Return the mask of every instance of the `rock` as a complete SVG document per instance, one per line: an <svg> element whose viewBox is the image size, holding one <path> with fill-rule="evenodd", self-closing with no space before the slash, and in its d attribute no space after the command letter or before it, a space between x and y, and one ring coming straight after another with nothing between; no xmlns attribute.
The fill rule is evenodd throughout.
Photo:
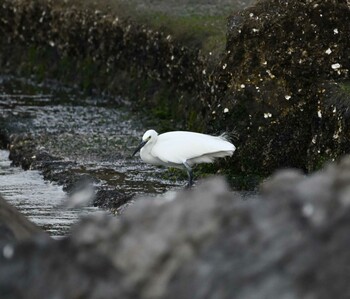
<svg viewBox="0 0 350 299"><path fill-rule="evenodd" d="M350 44L350 8L347 0L290 0L286 1L272 0L260 0L252 7L242 11L233 13L229 18L226 51L217 73L216 81L217 88L214 96L210 97L212 112L207 114L211 116L213 125L219 129L233 130L238 132L238 149L229 167L233 170L248 173L263 173L270 175L275 169L291 167L312 171L320 168L325 161L338 158L348 152L348 126L349 120L348 107L349 91L348 85L350 62L348 51Z"/></svg>
<svg viewBox="0 0 350 299"><path fill-rule="evenodd" d="M6 148L6 147L8 143L8 135L6 131L3 127L2 121L0 118L0 127L1 125L0 134L0 148Z"/></svg>
<svg viewBox="0 0 350 299"><path fill-rule="evenodd" d="M111 210L116 210L120 208L131 200L134 196L134 194L128 194L127 192L123 192L116 190L105 190L101 189L103 190L98 190L95 197L93 202L95 206L96 206Z"/></svg>
<svg viewBox="0 0 350 299"><path fill-rule="evenodd" d="M72 247L67 240L56 241L45 239L37 238L30 241L24 242L19 245L10 247L7 245L1 249L0 260L1 267L0 274L0 290L1 298L5 299L36 298L99 298L103 299L112 298L126 298L118 282L121 274L101 255L96 255L92 253L88 256ZM5 251L11 251L12 254L4 255Z"/></svg>
<svg viewBox="0 0 350 299"><path fill-rule="evenodd" d="M86 218L76 225L68 239L52 242L34 241L16 244L11 259L0 256L0 279L0 291L6 290L9 295L1 298L76 298L80 296L87 298L200 298L289 298L347 298L350 290L347 278L348 270L346 265L350 262L349 244L350 214L349 204L350 192L350 158L346 157L338 164L329 165L323 170L307 176L295 170L286 170L277 173L262 185L260 194L243 200L237 193L230 191L222 178L213 178L201 183L194 190L178 192L172 201L161 197L140 199L117 218L101 214Z"/></svg>
<svg viewBox="0 0 350 299"><path fill-rule="evenodd" d="M17 241L22 240L29 239L36 235L45 235L44 231L30 221L26 218L15 208L6 202L6 200L0 196L0 243L5 243Z"/></svg>
<svg viewBox="0 0 350 299"><path fill-rule="evenodd" d="M36 155L36 150L37 144L31 135L25 133L23 134L12 134L9 138L8 146L10 151L9 159L12 161L12 165L16 166L20 166L27 171L31 166L35 159Z"/></svg>

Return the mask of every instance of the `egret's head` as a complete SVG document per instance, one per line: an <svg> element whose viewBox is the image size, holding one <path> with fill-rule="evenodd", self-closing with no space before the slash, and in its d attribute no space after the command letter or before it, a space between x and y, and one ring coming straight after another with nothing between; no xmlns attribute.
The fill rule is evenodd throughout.
<svg viewBox="0 0 350 299"><path fill-rule="evenodd" d="M136 149L133 154L133 156L147 143L150 141L151 143L154 140L156 140L156 138L158 135L158 134L154 129L153 131L152 129L145 132L142 138L142 141Z"/></svg>
<svg viewBox="0 0 350 299"><path fill-rule="evenodd" d="M151 130L146 131L143 136L142 139L144 141L148 142L148 141L153 139L154 140L156 136L157 138L158 134L155 130L151 129Z"/></svg>

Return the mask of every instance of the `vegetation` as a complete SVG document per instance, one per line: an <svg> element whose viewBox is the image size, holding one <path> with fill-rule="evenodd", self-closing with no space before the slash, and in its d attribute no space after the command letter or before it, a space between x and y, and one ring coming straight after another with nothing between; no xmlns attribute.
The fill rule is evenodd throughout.
<svg viewBox="0 0 350 299"><path fill-rule="evenodd" d="M220 1L220 3L212 5L208 8L204 3L188 3L188 1L177 1L169 0L165 1L117 0L107 0L99 1L89 0L85 1L79 0L74 0L67 2L60 2L53 4L59 7L66 6L93 9L102 13L117 15L120 19L129 20L147 26L150 30L160 31L171 36L169 37L185 46L198 49L210 61L217 63L224 50L226 42L227 24L227 19L230 14L250 4L255 0L237 1Z"/></svg>

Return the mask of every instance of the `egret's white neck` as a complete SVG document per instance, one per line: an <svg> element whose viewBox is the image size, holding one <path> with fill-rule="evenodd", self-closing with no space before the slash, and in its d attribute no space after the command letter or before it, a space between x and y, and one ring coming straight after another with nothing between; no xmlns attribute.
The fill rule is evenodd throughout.
<svg viewBox="0 0 350 299"><path fill-rule="evenodd" d="M152 136L152 138L141 148L140 155L141 159L147 163L153 164L154 165L158 165L159 163L159 159L155 158L152 154L152 149L156 143L157 139L157 136Z"/></svg>
<svg viewBox="0 0 350 299"><path fill-rule="evenodd" d="M141 151L146 152L150 152L153 147L154 146L156 142L158 137L157 135L153 135L151 139L145 144L141 150Z"/></svg>

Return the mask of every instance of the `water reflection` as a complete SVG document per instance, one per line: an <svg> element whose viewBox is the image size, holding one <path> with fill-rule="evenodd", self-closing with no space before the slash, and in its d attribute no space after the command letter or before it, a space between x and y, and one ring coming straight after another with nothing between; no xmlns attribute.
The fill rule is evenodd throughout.
<svg viewBox="0 0 350 299"><path fill-rule="evenodd" d="M19 211L25 215L32 221L47 231L53 236L62 236L67 235L72 224L76 222L80 216L99 211L94 207L87 207L76 209L62 209L58 207L64 202L66 195L61 186L45 181L39 171L32 170L24 171L18 167L10 167L11 162L8 159L8 151L0 150L0 194L4 196L8 202L15 206Z"/></svg>

